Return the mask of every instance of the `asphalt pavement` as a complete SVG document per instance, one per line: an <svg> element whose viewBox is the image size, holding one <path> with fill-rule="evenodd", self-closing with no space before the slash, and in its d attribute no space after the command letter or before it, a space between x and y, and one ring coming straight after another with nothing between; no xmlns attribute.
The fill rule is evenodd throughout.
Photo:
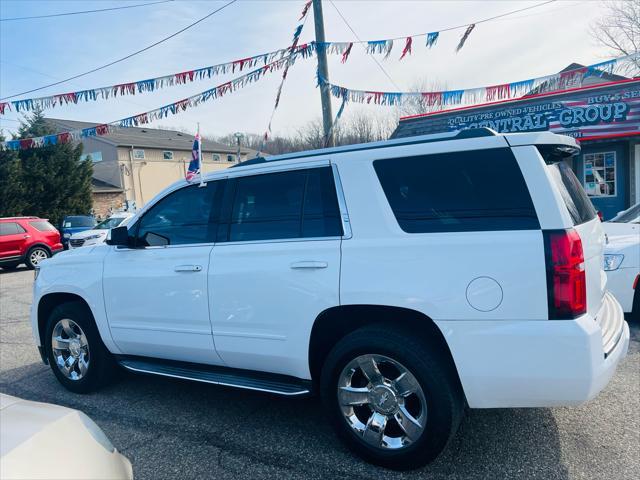
<svg viewBox="0 0 640 480"><path fill-rule="evenodd" d="M327 424L318 399L290 399L211 385L125 373L112 385L98 393L79 395L68 392L56 381L48 366L42 364L33 340L29 320L33 271L0 272L0 392L31 400L49 402L83 410L105 431L116 447L132 461L135 479L279 478L320 479L347 478L386 479L392 478L469 479L543 478L548 479L621 479L640 478L640 326L631 324L632 339L629 354L606 389L594 400L578 407L562 408L469 410L456 437L435 463L419 470L398 473L370 465L353 456L336 438ZM73 439L61 439L68 442L73 456Z"/></svg>

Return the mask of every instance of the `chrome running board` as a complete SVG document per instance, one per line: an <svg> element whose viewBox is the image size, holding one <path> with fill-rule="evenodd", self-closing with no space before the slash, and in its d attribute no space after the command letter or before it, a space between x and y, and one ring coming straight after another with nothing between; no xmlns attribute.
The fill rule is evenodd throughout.
<svg viewBox="0 0 640 480"><path fill-rule="evenodd" d="M284 375L198 364L140 357L122 356L115 357L121 367L131 371L220 385L258 391L289 396L298 396L311 394L311 381L296 378Z"/></svg>

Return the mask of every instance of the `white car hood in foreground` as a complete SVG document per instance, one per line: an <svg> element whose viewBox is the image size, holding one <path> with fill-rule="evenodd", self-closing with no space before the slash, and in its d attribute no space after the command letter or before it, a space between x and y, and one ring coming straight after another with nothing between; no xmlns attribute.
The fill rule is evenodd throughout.
<svg viewBox="0 0 640 480"><path fill-rule="evenodd" d="M82 412L57 405L26 401L0 393L0 478L15 479L132 479L132 468L130 462L115 450L100 428ZM68 445L73 445L71 451Z"/></svg>

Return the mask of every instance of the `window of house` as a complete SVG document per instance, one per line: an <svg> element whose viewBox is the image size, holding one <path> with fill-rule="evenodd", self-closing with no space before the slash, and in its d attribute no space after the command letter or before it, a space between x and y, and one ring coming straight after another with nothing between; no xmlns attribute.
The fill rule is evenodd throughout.
<svg viewBox="0 0 640 480"><path fill-rule="evenodd" d="M214 208L214 198L223 181L208 182L203 188L197 185L188 186L174 192L165 197L152 206L139 222L136 243L141 246L156 246L207 243L214 241L216 227L213 222L217 216L217 208L220 202L215 202L216 208Z"/></svg>
<svg viewBox="0 0 640 480"><path fill-rule="evenodd" d="M215 163L216 162L220 161L220 156L221 155L213 153L215 154L212 155L212 159Z"/></svg>
<svg viewBox="0 0 640 480"><path fill-rule="evenodd" d="M238 178L229 227L229 241L248 241L336 236L343 235L333 176L330 167L322 168L281 172Z"/></svg>
<svg viewBox="0 0 640 480"><path fill-rule="evenodd" d="M26 230L22 226L17 223L13 222L4 222L0 224L0 236L12 235L26 233Z"/></svg>
<svg viewBox="0 0 640 480"><path fill-rule="evenodd" d="M173 160L174 158L174 156L173 151L163 151L163 160Z"/></svg>
<svg viewBox="0 0 640 480"><path fill-rule="evenodd" d="M145 159L145 151L142 149L134 149L133 152L133 158L136 159Z"/></svg>
<svg viewBox="0 0 640 480"><path fill-rule="evenodd" d="M231 154L228 154L227 157L227 161L230 162L234 162L235 158L235 156Z"/></svg>
<svg viewBox="0 0 640 480"><path fill-rule="evenodd" d="M617 196L616 173L616 155L613 151L611 152L591 153L583 155L584 167L584 188L588 195L593 197L612 196Z"/></svg>
<svg viewBox="0 0 640 480"><path fill-rule="evenodd" d="M85 154L80 158L85 161L88 157L93 163L96 163L102 161L102 152L100 151L96 151L89 153Z"/></svg>
<svg viewBox="0 0 640 480"><path fill-rule="evenodd" d="M489 149L464 152L457 152L402 158L378 160L374 162L374 167L388 201L400 227L408 233L513 230L535 229L540 228L536 213L526 184L515 158L509 149Z"/></svg>

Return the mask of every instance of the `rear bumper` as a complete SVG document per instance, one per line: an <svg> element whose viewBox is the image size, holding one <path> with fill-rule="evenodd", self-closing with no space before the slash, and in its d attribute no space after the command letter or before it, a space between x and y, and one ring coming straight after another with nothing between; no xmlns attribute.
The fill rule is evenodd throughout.
<svg viewBox="0 0 640 480"><path fill-rule="evenodd" d="M593 398L605 387L613 376L618 363L626 356L629 343L629 330L619 304L611 294L607 293L597 318L585 315L576 320L510 321L443 321L438 323L450 347L469 406L475 408L545 407L580 404Z"/></svg>

